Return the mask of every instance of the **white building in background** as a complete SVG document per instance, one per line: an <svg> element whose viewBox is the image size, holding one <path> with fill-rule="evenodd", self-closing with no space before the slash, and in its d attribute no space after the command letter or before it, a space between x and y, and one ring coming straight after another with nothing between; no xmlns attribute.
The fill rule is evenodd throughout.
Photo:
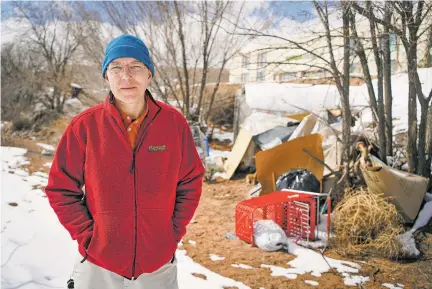
<svg viewBox="0 0 432 289"><path fill-rule="evenodd" d="M300 43L315 53L315 55L305 52L286 41L269 38L258 38L252 41L233 58L230 67L230 83L261 82L286 82L295 80L332 77L330 73L324 69L330 66L319 57L330 60L326 39L321 32L294 36L286 35L278 34L293 41ZM392 73L407 71L406 53L400 38L394 34L390 34L391 68ZM363 20L357 24L357 30L365 49L369 64L370 73L376 76L376 67L373 53L371 49L369 23ZM419 40L418 51L418 64L425 60L426 53L430 53L428 66L432 66L432 37L428 37L428 33L424 33ZM339 69L343 72L343 40L341 31L336 31L332 43L334 56ZM349 42L352 48L350 70L351 76L363 76L362 67L359 59L354 50L354 40Z"/></svg>

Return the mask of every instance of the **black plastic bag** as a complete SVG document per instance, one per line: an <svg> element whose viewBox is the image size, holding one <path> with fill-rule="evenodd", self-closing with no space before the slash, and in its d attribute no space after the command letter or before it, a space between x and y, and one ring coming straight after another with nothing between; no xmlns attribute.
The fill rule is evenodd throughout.
<svg viewBox="0 0 432 289"><path fill-rule="evenodd" d="M320 191L320 184L317 178L309 171L305 169L293 169L279 177L276 183L276 190L289 189L303 191L319 193Z"/></svg>

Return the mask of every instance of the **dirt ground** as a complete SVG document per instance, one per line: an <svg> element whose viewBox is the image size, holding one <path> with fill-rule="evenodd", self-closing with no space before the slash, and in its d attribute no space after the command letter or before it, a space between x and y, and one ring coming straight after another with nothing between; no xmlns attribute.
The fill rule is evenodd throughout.
<svg viewBox="0 0 432 289"><path fill-rule="evenodd" d="M188 227L188 232L183 241L183 247L187 250L187 254L196 262L221 275L242 282L253 289L314 288L303 280L314 280L320 283L317 288L353 288L344 285L343 278L337 273L325 273L320 277L316 277L309 274L300 275L294 280L283 277L272 277L270 269L260 268L261 264L272 265L288 268L288 264L295 256L282 252L267 253L240 240L232 240L225 238L226 233L235 233L235 208L237 203L245 199L252 185L246 183L240 176L237 180L204 184L202 197L193 221ZM362 267L358 275L369 276L370 280L357 288L384 288L381 283L404 284L406 289L413 288L432 288L432 234L425 234L422 246L423 251L429 251L429 256L417 261L405 263L376 258L349 259L339 255L331 249L326 252L327 256L338 259L356 262ZM41 142L54 145L53 141L58 138L59 130L64 129L65 125L64 121L55 124L54 128L47 129L48 133L40 134L38 140L15 138L11 141L2 145L22 147L29 149L27 156L31 163L28 167L30 172L41 171L48 173L49 168L43 165L53 160L51 156L42 156L40 153L43 149L35 144ZM256 268L252 270L231 267L232 264L244 264ZM209 254L225 257L223 261L211 261ZM199 278L207 278L200 274Z"/></svg>

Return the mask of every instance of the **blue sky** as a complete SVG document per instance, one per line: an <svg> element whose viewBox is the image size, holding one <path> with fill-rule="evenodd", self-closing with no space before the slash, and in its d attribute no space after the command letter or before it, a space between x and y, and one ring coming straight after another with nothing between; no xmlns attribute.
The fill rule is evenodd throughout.
<svg viewBox="0 0 432 289"><path fill-rule="evenodd" d="M302 22L311 18L310 12L314 10L313 3L310 1L270 1L270 10L277 16L290 18L290 19ZM11 2L5 1L1 1L2 15L2 20L5 20L13 16L13 11L11 7ZM266 11L257 10L252 14L264 17L266 17ZM84 4L91 6L93 2L89 1ZM105 19L107 22L108 20L106 17ZM31 2L36 2L35 0ZM40 4L43 5L43 3Z"/></svg>

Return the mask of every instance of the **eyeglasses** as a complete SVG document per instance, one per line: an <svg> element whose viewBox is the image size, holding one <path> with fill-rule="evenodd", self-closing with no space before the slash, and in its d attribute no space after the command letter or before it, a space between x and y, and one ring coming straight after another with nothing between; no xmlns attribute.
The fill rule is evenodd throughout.
<svg viewBox="0 0 432 289"><path fill-rule="evenodd" d="M145 71L145 65L139 64L133 64L130 66L123 66L116 64L114 64L108 68L109 72L113 74L114 75L120 75L120 73L125 71L125 68L127 68L129 73L133 75L137 75Z"/></svg>

